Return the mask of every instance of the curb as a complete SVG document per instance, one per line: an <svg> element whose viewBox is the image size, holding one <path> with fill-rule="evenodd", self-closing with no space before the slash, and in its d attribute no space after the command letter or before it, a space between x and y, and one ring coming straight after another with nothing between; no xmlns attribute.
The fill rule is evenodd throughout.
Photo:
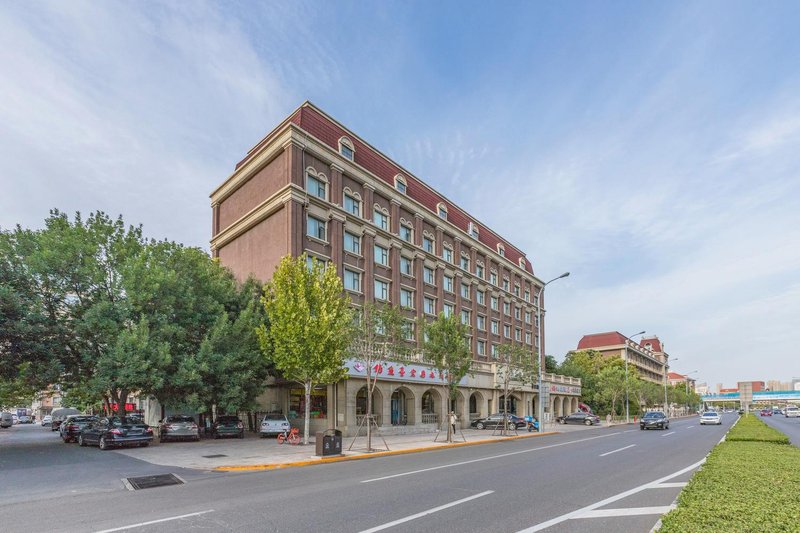
<svg viewBox="0 0 800 533"><path fill-rule="evenodd" d="M306 466L356 460L361 460L394 455L398 455L477 445L493 443L500 443L515 440L539 437L560 434L560 432L542 432L529 435L521 435L496 439L487 439L469 442L453 443L436 446L419 447L399 450L368 453L360 455L341 456L283 463L262 464L254 465L233 465L214 467L214 471L228 472L233 471L257 471Z"/></svg>

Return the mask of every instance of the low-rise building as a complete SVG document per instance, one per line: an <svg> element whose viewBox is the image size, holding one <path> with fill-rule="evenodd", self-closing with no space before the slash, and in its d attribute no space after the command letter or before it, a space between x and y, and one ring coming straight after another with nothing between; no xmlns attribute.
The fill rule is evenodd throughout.
<svg viewBox="0 0 800 533"><path fill-rule="evenodd" d="M669 355L665 351L662 342L655 336L643 337L639 343L632 340L617 331L598 333L584 335L578 343L577 350L594 350L608 357L618 357L635 367L641 379L655 383L663 384L666 377L666 370L668 366Z"/></svg>

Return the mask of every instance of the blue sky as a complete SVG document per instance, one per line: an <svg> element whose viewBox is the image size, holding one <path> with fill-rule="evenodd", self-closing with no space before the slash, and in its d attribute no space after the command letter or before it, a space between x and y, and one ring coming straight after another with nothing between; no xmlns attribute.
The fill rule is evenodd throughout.
<svg viewBox="0 0 800 533"><path fill-rule="evenodd" d="M572 276L547 287L547 351L561 358L586 333L614 330L658 335L675 361L673 368L713 385L751 379L788 381L800 371L800 223L800 4L793 2L574 2L566 3L390 2L178 3L68 2L0 3L0 227L39 226L52 206L69 212L103 210L144 226L147 234L208 248L210 225L209 195L250 147L307 98L526 251L541 279L572 271Z"/></svg>

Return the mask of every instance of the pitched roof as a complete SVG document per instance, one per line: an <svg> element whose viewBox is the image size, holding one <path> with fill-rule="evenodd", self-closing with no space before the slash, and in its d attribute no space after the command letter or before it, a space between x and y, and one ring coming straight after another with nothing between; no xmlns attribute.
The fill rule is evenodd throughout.
<svg viewBox="0 0 800 533"><path fill-rule="evenodd" d="M640 346L644 347L648 344L651 344L650 349L656 352L663 352L663 348L660 341L655 335L651 337L643 337L640 342Z"/></svg>
<svg viewBox="0 0 800 533"><path fill-rule="evenodd" d="M505 258L519 268L521 258L524 262L524 270L533 275L532 263L527 259L522 251L479 222L449 200L354 134L309 102L306 102L274 130L252 148L245 157L236 165L237 170L265 145L275 132L290 122L296 125L326 144L335 151L339 151L339 139L344 136L351 141L355 148L354 161L358 164L394 188L394 177L399 174L403 175L407 182L407 195L421 204L438 216L438 203L444 203L447 208L447 221L469 235L469 223L473 222L478 228L480 242L496 252L498 243L503 245Z"/></svg>
<svg viewBox="0 0 800 533"><path fill-rule="evenodd" d="M686 376L678 373L673 372L669 372L668 375L668 379L673 380L682 380L686 379Z"/></svg>
<svg viewBox="0 0 800 533"><path fill-rule="evenodd" d="M600 333L584 335L579 342L577 349L587 349L604 347L609 346L621 345L625 343L626 337L617 331L612 332Z"/></svg>

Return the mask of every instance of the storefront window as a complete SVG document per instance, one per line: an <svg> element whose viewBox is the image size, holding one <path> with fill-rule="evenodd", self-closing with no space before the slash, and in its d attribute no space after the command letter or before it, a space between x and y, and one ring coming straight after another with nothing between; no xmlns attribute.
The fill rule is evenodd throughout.
<svg viewBox="0 0 800 533"><path fill-rule="evenodd" d="M310 415L310 419L323 419L327 418L327 387L323 387L311 390ZM298 388L289 390L289 418L303 418L305 414L305 393L303 389Z"/></svg>

